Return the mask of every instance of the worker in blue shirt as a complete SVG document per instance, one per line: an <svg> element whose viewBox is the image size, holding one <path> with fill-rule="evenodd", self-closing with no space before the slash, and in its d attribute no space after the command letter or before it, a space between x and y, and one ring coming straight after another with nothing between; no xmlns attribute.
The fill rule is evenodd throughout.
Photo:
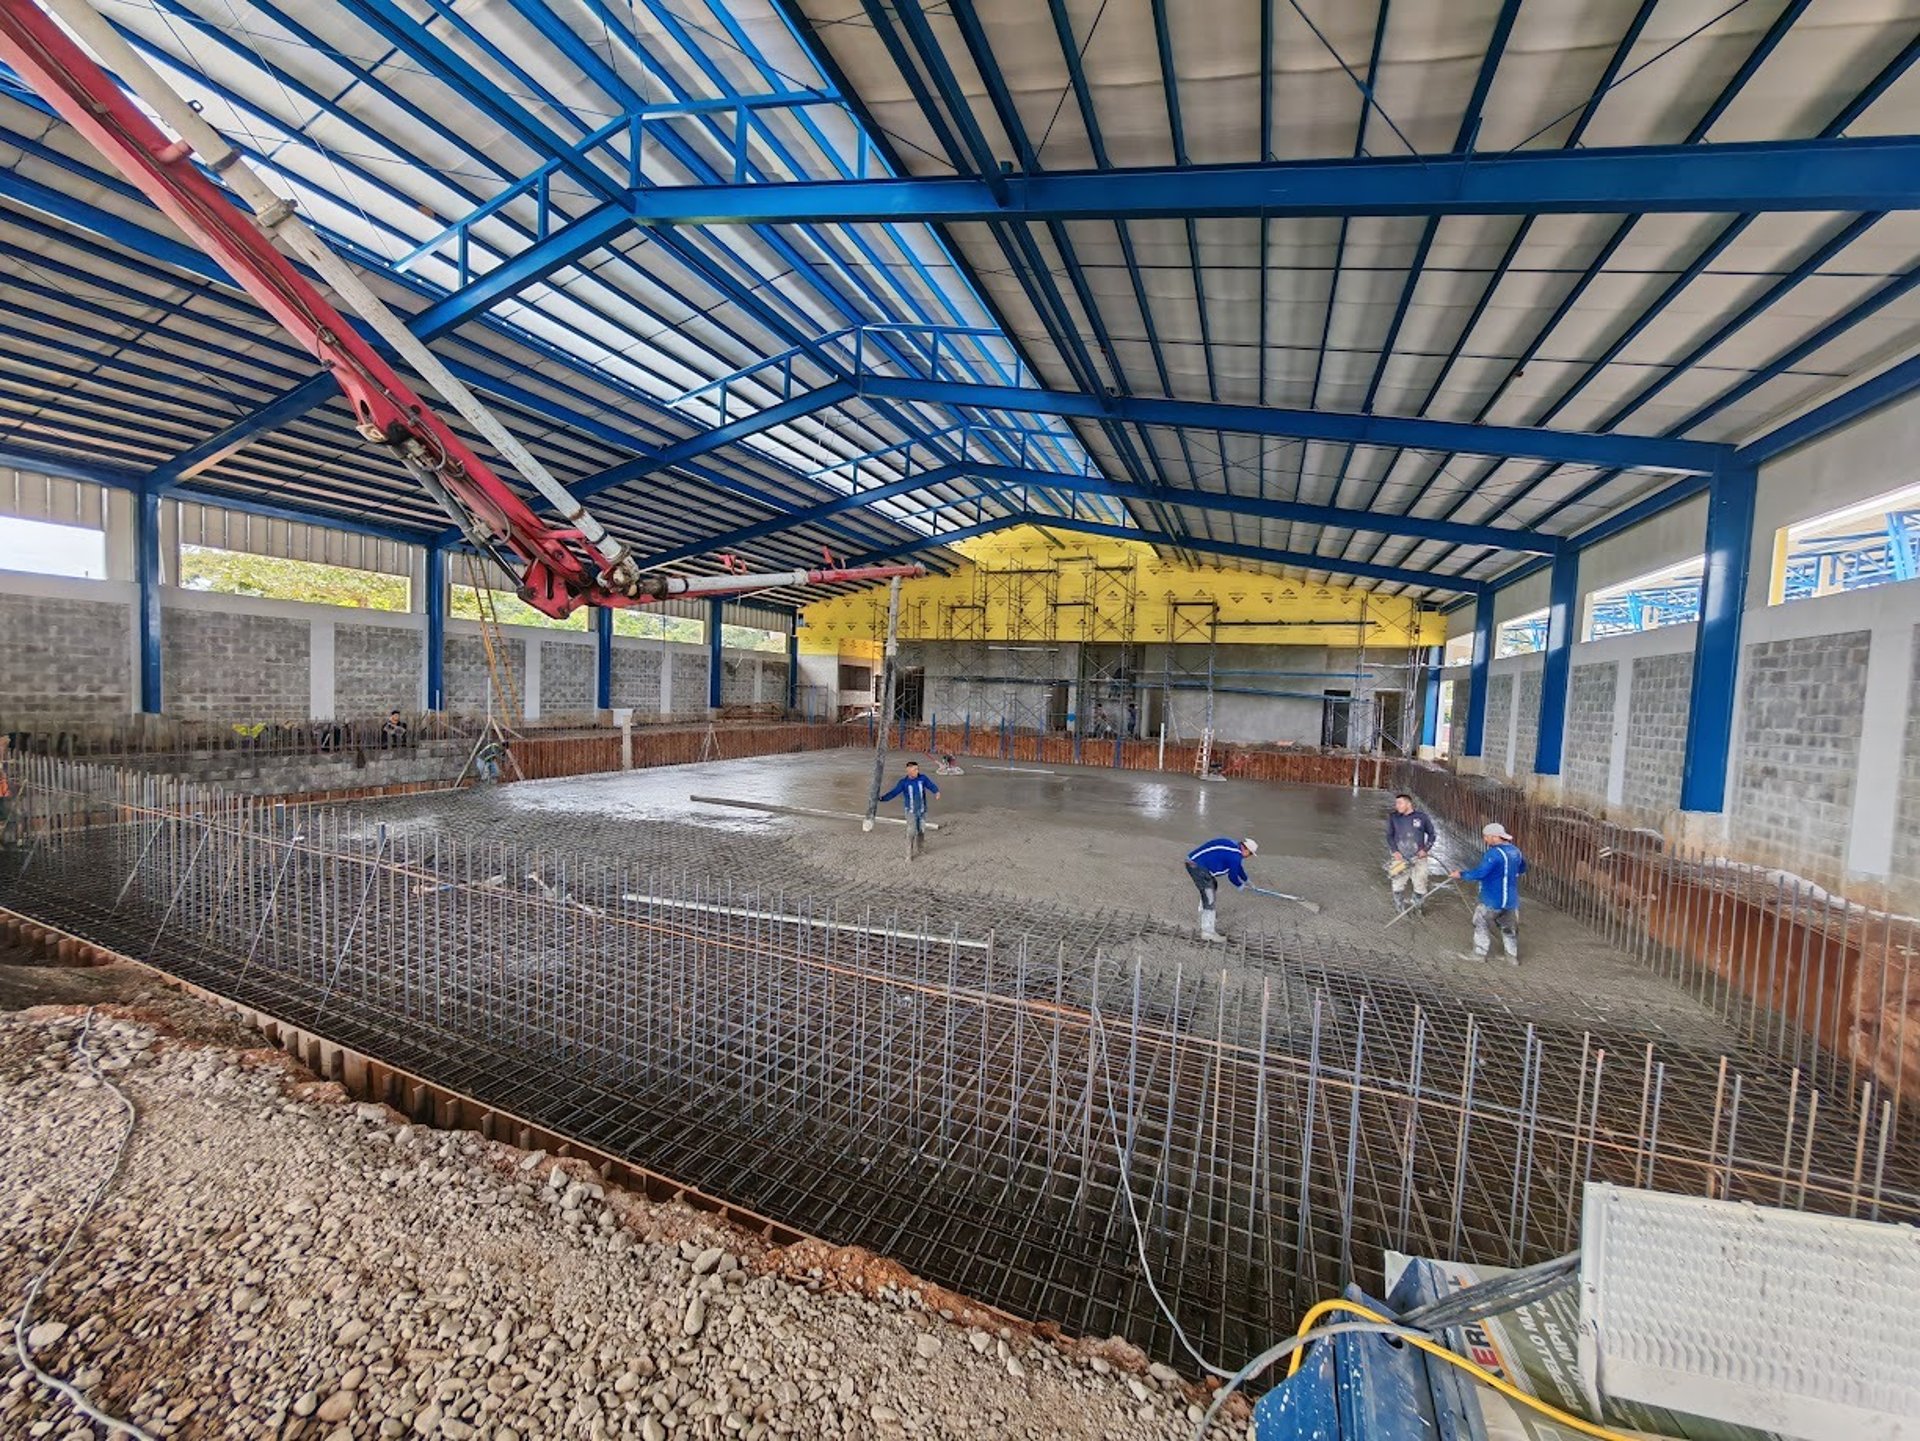
<svg viewBox="0 0 1920 1441"><path fill-rule="evenodd" d="M1512 842L1512 835L1499 822L1491 822L1482 828L1487 849L1478 865L1467 871L1452 870L1453 879L1478 882L1480 899L1473 914L1474 940L1473 959L1486 960L1491 946L1490 925L1500 930L1505 954L1514 966L1519 964L1517 928L1520 901L1519 878L1528 869L1524 856Z"/></svg>
<svg viewBox="0 0 1920 1441"><path fill-rule="evenodd" d="M923 827L929 796L936 796L940 793L937 784L930 778L921 775L918 761L908 761L905 767L905 775L878 799L882 803L898 797L902 799L909 833L909 859L916 857L924 847Z"/></svg>
<svg viewBox="0 0 1920 1441"><path fill-rule="evenodd" d="M1186 870L1200 894L1199 918L1200 936L1203 941L1221 943L1226 939L1217 933L1215 905L1219 880L1224 875L1235 888L1244 888L1248 883L1245 861L1258 853L1255 840L1221 837L1205 841L1186 856Z"/></svg>

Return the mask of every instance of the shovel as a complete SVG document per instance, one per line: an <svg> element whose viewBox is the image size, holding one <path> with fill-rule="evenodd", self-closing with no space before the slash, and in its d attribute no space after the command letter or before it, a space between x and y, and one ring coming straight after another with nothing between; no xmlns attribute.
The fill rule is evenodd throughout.
<svg viewBox="0 0 1920 1441"><path fill-rule="evenodd" d="M1245 888L1260 895L1294 902L1304 907L1311 913L1318 914L1322 909L1319 903L1293 894L1281 892L1250 884Z"/></svg>

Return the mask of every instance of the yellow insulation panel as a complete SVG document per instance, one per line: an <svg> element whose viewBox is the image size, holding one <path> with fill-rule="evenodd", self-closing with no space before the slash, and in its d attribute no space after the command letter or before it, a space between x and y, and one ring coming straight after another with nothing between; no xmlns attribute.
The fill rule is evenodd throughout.
<svg viewBox="0 0 1920 1441"><path fill-rule="evenodd" d="M968 561L949 576L932 575L902 583L901 639L925 641L1277 644L1352 647L1364 642L1370 648L1444 644L1445 618L1407 598L1383 597L1340 585L1310 584L1232 568L1183 566L1163 559L1149 545L1080 536L1026 525L959 545ZM807 606L799 639L806 654L867 655L885 635L887 592L881 587Z"/></svg>

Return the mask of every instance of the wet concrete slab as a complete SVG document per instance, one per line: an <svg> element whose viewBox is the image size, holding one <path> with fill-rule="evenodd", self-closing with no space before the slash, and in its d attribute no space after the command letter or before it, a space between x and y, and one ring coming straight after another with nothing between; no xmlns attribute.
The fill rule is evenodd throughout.
<svg viewBox="0 0 1920 1441"><path fill-rule="evenodd" d="M1384 792L1071 767L967 764L963 775L940 777L929 816L941 824L918 859L908 859L903 826L883 825L866 834L857 820L777 815L695 802L694 794L853 814L864 810L874 764L870 753L846 750L719 761L362 804L354 808L381 823L633 860L733 880L742 895L818 895L910 913L950 900L965 925L1017 930L1043 911L1087 918L1084 931L1155 966L1210 970L1234 963L1237 947L1205 948L1194 937L1197 897L1182 865L1188 849L1212 836L1254 837L1261 849L1250 869L1255 884L1313 899L1319 914L1285 901L1228 890L1220 900L1220 929L1231 937L1279 937L1300 953L1464 996L1474 1008L1581 1024L1628 1024L1651 1035L1712 1047L1731 1041L1707 1011L1580 923L1534 899L1523 906L1523 965L1469 959L1471 896L1452 890L1433 896L1424 915L1397 923L1385 872L1384 820L1392 798ZM1446 834L1443 826L1442 863L1465 866L1478 858L1476 839ZM887 784L902 774L900 756L886 762Z"/></svg>

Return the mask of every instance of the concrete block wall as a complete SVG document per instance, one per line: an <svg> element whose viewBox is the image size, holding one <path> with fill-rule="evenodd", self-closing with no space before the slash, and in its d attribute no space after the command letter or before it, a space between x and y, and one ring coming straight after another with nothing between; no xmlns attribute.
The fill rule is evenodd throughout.
<svg viewBox="0 0 1920 1441"><path fill-rule="evenodd" d="M760 688L759 701L765 704L786 705L790 664L785 657L760 656L759 660L760 672Z"/></svg>
<svg viewBox="0 0 1920 1441"><path fill-rule="evenodd" d="M163 702L167 712L185 717L262 721L373 718L395 707L412 713L425 702L425 616L164 588L162 592ZM68 579L0 571L0 730L114 725L137 710L136 587L126 581ZM530 719L563 720L594 715L597 653L590 634L506 626L505 643ZM613 704L646 716L698 713L706 708L706 647L615 636ZM487 708L488 677L479 629L473 622L451 620L445 658L446 708L473 713ZM726 656L739 702L785 703L788 662L784 654L731 650Z"/></svg>
<svg viewBox="0 0 1920 1441"><path fill-rule="evenodd" d="M424 663L424 634L411 626L334 623L334 715L350 718L375 717L395 708L410 712L419 705Z"/></svg>
<svg viewBox="0 0 1920 1441"><path fill-rule="evenodd" d="M1680 794L1692 677L1692 654L1691 650L1635 658L1629 671L1628 716L1624 771L1617 797L1630 812L1648 816L1676 807Z"/></svg>
<svg viewBox="0 0 1920 1441"><path fill-rule="evenodd" d="M1509 767L1514 774L1532 774L1536 756L1544 681L1543 668L1528 668L1520 671L1517 678L1518 694L1514 724L1514 738Z"/></svg>
<svg viewBox="0 0 1920 1441"><path fill-rule="evenodd" d="M443 666L446 708L450 711L477 714L485 713L489 708L491 681L485 646L479 633L459 634L449 632L445 640ZM507 661L518 678L526 675L526 641L513 637L504 643Z"/></svg>
<svg viewBox="0 0 1920 1441"><path fill-rule="evenodd" d="M708 653L702 648L676 650L672 657L670 676L671 694L664 708L675 714L690 714L705 710L708 702Z"/></svg>
<svg viewBox="0 0 1920 1441"><path fill-rule="evenodd" d="M624 646L616 636L613 660L612 687L612 702L615 707L631 709L644 714L660 713L663 709L661 695L662 653L658 645L646 647Z"/></svg>
<svg viewBox="0 0 1920 1441"><path fill-rule="evenodd" d="M590 637L579 640L544 639L540 642L541 666L538 718L549 720L572 717L591 717L596 711L597 646Z"/></svg>
<svg viewBox="0 0 1920 1441"><path fill-rule="evenodd" d="M312 626L294 617L232 610L162 606L163 709L171 715L258 721L300 720L312 715Z"/></svg>
<svg viewBox="0 0 1920 1441"><path fill-rule="evenodd" d="M1615 707L1619 662L1609 661L1576 666L1571 671L1563 763L1563 774L1568 794L1598 799L1603 804L1608 794L1615 733Z"/></svg>
<svg viewBox="0 0 1920 1441"><path fill-rule="evenodd" d="M1910 670L1901 762L1891 875L1910 878L1920 881L1920 625L1913 630L1909 662Z"/></svg>
<svg viewBox="0 0 1920 1441"><path fill-rule="evenodd" d="M1211 722L1218 738L1232 743L1320 745L1327 690L1357 693L1363 700L1378 691L1403 693L1406 730L1417 742L1418 698L1407 695L1403 655L1374 652L1363 661L1354 651L1320 647L1219 645L1214 650L1215 683ZM997 725L1007 713L1026 724L1043 712L1048 687L1026 682L1042 676L1069 682L1071 707L1076 714L1089 713L1096 700L1080 696L1081 647L1075 642L1036 644L1024 653L1015 647L974 642L926 641L902 646L902 664L924 668L925 713L959 724L969 714L976 725ZM1156 696L1170 736L1191 741L1208 723L1205 652L1198 648L1170 668L1165 644L1140 646L1134 680L1141 729L1148 730ZM1179 683L1168 690L1169 676Z"/></svg>
<svg viewBox="0 0 1920 1441"><path fill-rule="evenodd" d="M1482 754L1486 768L1491 773L1504 776L1513 774L1512 763L1515 675L1510 672L1491 676L1488 684Z"/></svg>
<svg viewBox="0 0 1920 1441"><path fill-rule="evenodd" d="M722 662L722 682L721 699L723 706L747 705L754 703L758 671L757 661L747 656L725 656Z"/></svg>
<svg viewBox="0 0 1920 1441"><path fill-rule="evenodd" d="M1731 779L1730 823L1751 855L1789 863L1803 856L1824 858L1844 856L1851 832L1871 637L1869 631L1765 641L1746 646L1741 669L1744 722L1737 735Z"/></svg>
<svg viewBox="0 0 1920 1441"><path fill-rule="evenodd" d="M132 596L108 600L83 599L86 592L61 587L46 595L0 594L0 730L99 723L129 713L135 686L132 632Z"/></svg>

